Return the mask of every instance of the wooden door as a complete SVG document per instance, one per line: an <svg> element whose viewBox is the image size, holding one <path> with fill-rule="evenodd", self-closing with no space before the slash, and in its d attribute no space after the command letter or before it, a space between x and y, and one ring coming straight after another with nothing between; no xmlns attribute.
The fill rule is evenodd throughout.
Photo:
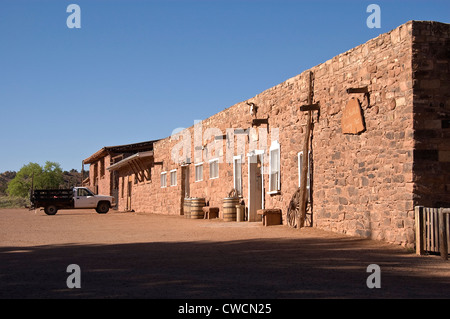
<svg viewBox="0 0 450 319"><path fill-rule="evenodd" d="M263 173L263 165L262 154L253 154L249 156L249 174L248 178L249 182L249 198L248 217L248 221L252 222L255 221L261 221L261 215L257 215L257 210L264 208L264 202Z"/></svg>
<svg viewBox="0 0 450 319"><path fill-rule="evenodd" d="M131 211L132 197L132 185L133 185L132 181L132 177L130 175L128 179L127 197L127 210L130 211Z"/></svg>

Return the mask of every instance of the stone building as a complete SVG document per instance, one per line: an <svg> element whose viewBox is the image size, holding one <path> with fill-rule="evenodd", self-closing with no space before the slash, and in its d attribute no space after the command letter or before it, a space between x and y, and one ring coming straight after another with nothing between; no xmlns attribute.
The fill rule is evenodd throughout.
<svg viewBox="0 0 450 319"><path fill-rule="evenodd" d="M84 169L84 165L89 165L89 177L83 182L83 186L89 187L95 194L100 194L114 196L118 204L119 181L117 173L107 169L114 164L139 152L151 152L153 148L153 143L156 141L147 141L138 143L124 145L110 146L104 147L99 150L98 151L82 161L83 171Z"/></svg>
<svg viewBox="0 0 450 319"><path fill-rule="evenodd" d="M142 167L150 168L147 175L132 170L126 161L112 168L119 176L119 209L162 214L182 214L184 197L204 197L209 205L222 208L223 200L233 188L240 194L246 207L249 221L261 220L255 210L262 208L281 208L284 225L288 204L299 187L301 166L309 162L308 184L313 227L395 243L410 247L414 246L414 205L450 206L450 25L436 22L410 21L392 30L341 54L247 100L232 106L170 137L154 142L152 153L141 154ZM306 156L302 152L305 138L307 113L299 109L304 104L314 104L317 110L312 112L312 132L310 153ZM135 178L140 174L149 178ZM128 195L132 201L125 200Z"/></svg>

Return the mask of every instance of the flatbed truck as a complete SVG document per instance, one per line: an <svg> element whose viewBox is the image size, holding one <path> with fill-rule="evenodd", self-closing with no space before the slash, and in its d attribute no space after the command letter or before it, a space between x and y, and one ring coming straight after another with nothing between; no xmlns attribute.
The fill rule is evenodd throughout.
<svg viewBox="0 0 450 319"><path fill-rule="evenodd" d="M44 208L44 212L48 215L55 215L59 209L95 209L100 214L106 214L113 205L113 197L105 195L96 195L86 187L73 187L75 188L63 189L37 189L32 191L30 197L31 205L31 209Z"/></svg>

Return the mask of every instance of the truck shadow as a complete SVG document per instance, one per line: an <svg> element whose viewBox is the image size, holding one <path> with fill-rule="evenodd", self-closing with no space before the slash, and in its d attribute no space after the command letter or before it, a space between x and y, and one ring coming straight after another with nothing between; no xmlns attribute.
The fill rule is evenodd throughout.
<svg viewBox="0 0 450 319"><path fill-rule="evenodd" d="M328 298L450 298L450 265L436 257L418 257L401 249L384 251L364 246L365 239L349 238L345 239L273 239L218 242L207 241L193 242L164 242L111 245L67 245L0 248L0 298L108 298L191 299L203 298L212 299L237 298L255 299ZM69 275L66 271L69 264L78 264L81 270L81 289L67 289L66 281ZM369 275L367 268L372 263L381 267L381 289L369 289L365 283Z"/></svg>

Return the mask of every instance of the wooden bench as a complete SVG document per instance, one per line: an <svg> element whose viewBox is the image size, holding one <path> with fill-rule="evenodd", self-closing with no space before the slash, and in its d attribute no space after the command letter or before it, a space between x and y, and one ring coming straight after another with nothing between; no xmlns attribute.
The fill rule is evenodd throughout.
<svg viewBox="0 0 450 319"><path fill-rule="evenodd" d="M204 219L209 219L218 218L219 208L217 207L204 206L202 209L204 213Z"/></svg>
<svg viewBox="0 0 450 319"><path fill-rule="evenodd" d="M259 209L261 210L257 210L257 214L262 216L262 218L263 226L280 225L282 224L282 214L281 209Z"/></svg>

